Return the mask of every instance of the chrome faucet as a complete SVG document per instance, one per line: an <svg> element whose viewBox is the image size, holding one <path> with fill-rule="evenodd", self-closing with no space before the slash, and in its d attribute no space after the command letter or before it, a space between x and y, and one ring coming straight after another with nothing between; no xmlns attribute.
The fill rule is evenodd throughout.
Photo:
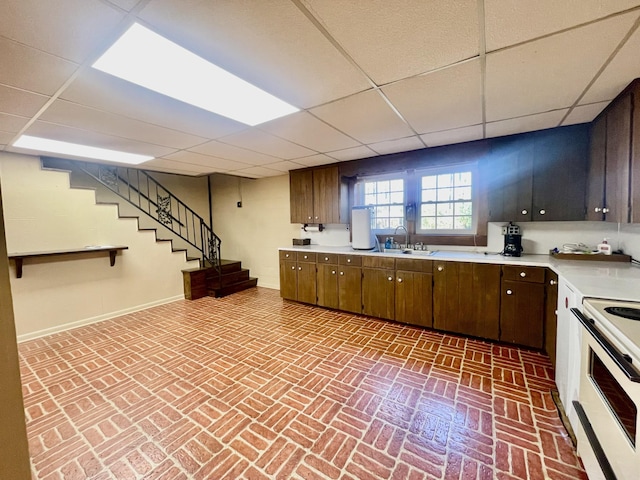
<svg viewBox="0 0 640 480"><path fill-rule="evenodd" d="M408 231L405 226L401 225L395 228L394 235L399 231L397 230L401 228L404 229L405 233L405 248L408 249L409 241L409 236Z"/></svg>

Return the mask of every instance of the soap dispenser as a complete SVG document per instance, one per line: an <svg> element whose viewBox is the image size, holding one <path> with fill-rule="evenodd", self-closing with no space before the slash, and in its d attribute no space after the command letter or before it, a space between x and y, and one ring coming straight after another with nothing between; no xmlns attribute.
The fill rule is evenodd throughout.
<svg viewBox="0 0 640 480"><path fill-rule="evenodd" d="M607 255L611 255L612 253L611 245L609 245L607 239L605 238L602 243L598 244L597 249L598 253L601 253Z"/></svg>

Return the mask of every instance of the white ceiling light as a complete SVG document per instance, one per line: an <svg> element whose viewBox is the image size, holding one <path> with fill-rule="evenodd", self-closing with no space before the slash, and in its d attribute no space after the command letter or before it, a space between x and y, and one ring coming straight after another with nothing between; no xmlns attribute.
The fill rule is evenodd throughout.
<svg viewBox="0 0 640 480"><path fill-rule="evenodd" d="M144 27L136 23L126 32L93 64L94 68L162 94L192 105L252 126L299 111L299 109L277 98Z"/></svg>
<svg viewBox="0 0 640 480"><path fill-rule="evenodd" d="M22 135L13 145L16 147L43 152L55 153L68 155L85 158L123 163L136 165L153 159L155 157L89 146L37 137Z"/></svg>

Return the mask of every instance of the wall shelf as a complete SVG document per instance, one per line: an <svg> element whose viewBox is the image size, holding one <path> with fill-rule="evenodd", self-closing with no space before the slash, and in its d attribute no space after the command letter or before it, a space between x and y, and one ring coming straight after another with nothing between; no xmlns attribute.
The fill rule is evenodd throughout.
<svg viewBox="0 0 640 480"><path fill-rule="evenodd" d="M117 252L128 249L128 246L122 246L102 245L100 246L91 246L79 248L47 251L14 253L9 253L7 258L15 260L17 278L22 278L23 268L23 263L25 259L33 258L54 257L73 255L91 254L101 252L109 252L110 266L114 266Z"/></svg>

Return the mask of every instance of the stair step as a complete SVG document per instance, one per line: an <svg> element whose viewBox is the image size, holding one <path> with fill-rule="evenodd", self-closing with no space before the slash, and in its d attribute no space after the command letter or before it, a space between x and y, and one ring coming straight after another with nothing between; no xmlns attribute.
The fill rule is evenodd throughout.
<svg viewBox="0 0 640 480"><path fill-rule="evenodd" d="M241 261L231 260L227 260L223 259L219 261L221 265L221 270L223 274L226 274L239 271L243 268L242 267Z"/></svg>
<svg viewBox="0 0 640 480"><path fill-rule="evenodd" d="M238 271L223 274L220 278L214 268L207 271L207 287L210 289L214 289L226 286L235 283L248 280L250 277L250 271L247 269L241 269Z"/></svg>
<svg viewBox="0 0 640 480"><path fill-rule="evenodd" d="M217 289L209 289L209 295L217 298L225 296L245 290L251 288L256 287L258 279L254 277L248 278L250 279L239 282L227 285Z"/></svg>

